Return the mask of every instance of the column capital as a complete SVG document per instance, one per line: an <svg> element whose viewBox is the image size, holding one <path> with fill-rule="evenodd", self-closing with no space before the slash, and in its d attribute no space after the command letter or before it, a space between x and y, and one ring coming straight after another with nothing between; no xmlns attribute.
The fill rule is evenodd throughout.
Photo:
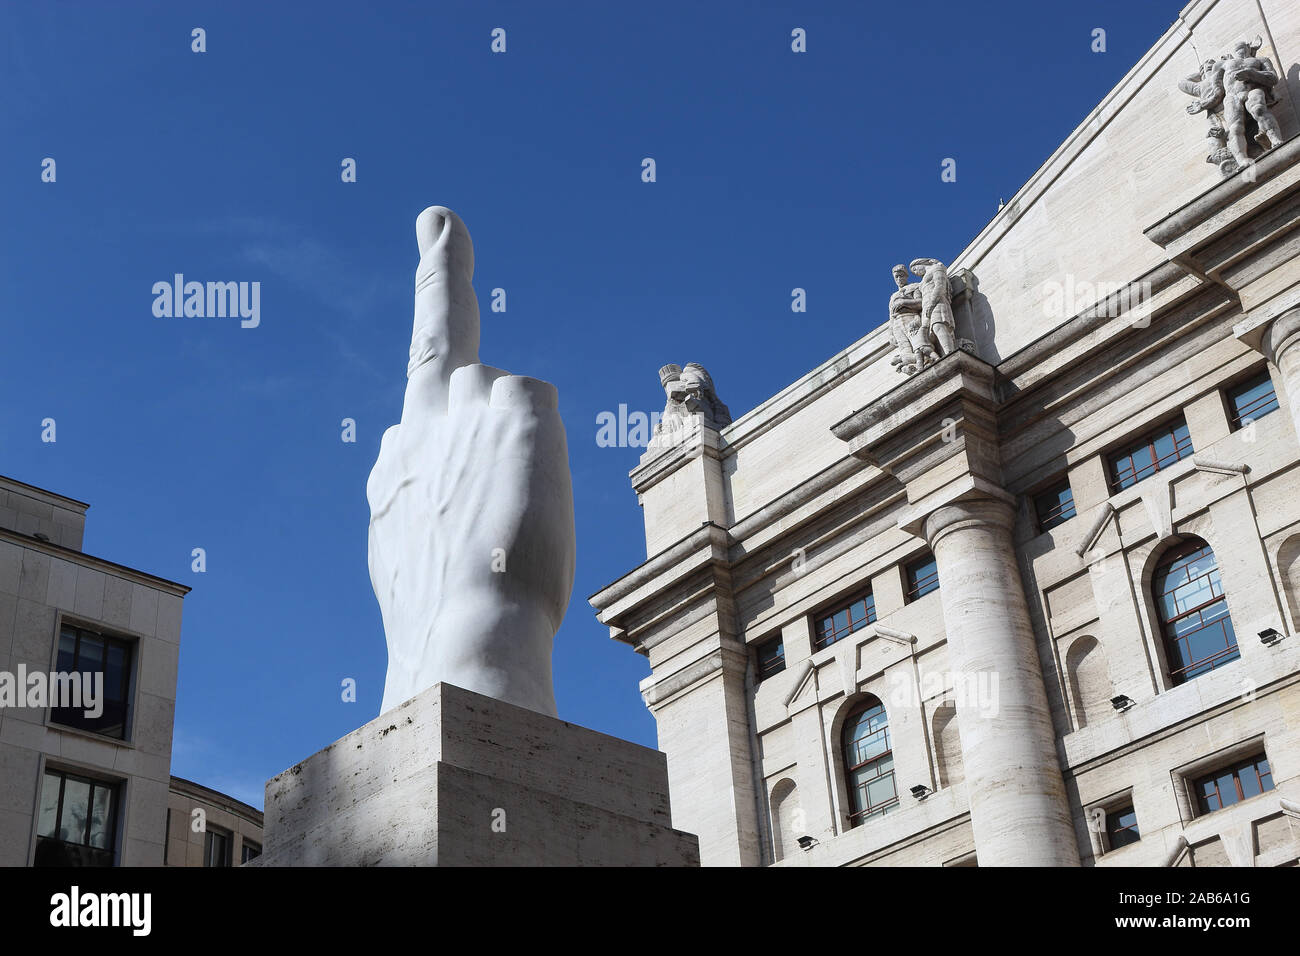
<svg viewBox="0 0 1300 956"><path fill-rule="evenodd" d="M920 519L920 527L925 539L932 549L940 539L952 532L974 527L992 527L1009 534L1015 523L1016 515L1013 500L1009 494L1002 492L1000 496L965 497L937 506Z"/></svg>
<svg viewBox="0 0 1300 956"><path fill-rule="evenodd" d="M1279 358L1300 341L1300 307L1297 307L1269 321L1263 330L1258 348L1275 366L1279 365Z"/></svg>
<svg viewBox="0 0 1300 956"><path fill-rule="evenodd" d="M998 397L993 366L979 358L961 351L951 354L832 427L833 434L849 444L851 454L896 477L905 487L908 505L897 524L910 534L928 538L927 519L938 510L955 507L980 509L972 503L986 500L1006 509L1014 508L1014 498L1003 489L997 429Z"/></svg>

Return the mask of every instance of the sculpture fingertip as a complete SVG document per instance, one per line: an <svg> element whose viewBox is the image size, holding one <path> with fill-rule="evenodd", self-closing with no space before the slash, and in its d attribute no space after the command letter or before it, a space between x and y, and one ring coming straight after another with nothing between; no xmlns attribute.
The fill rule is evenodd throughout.
<svg viewBox="0 0 1300 956"><path fill-rule="evenodd" d="M418 249L421 255L441 239L447 230L451 228L456 218L454 212L444 206L435 205L426 208L418 216L416 222L416 232Z"/></svg>

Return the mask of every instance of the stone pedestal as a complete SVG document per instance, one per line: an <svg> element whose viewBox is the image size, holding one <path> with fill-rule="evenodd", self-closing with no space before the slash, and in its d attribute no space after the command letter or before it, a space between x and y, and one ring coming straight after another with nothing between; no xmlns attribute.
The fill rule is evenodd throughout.
<svg viewBox="0 0 1300 956"><path fill-rule="evenodd" d="M267 782L263 855L256 866L474 865L479 866L601 865L692 866L699 864L698 838L671 828L666 760L662 753L447 684L437 684Z"/></svg>

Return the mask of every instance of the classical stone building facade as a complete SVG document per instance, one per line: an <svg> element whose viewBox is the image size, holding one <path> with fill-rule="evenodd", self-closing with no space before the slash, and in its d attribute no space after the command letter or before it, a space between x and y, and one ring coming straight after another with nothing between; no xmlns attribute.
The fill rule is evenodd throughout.
<svg viewBox="0 0 1300 956"><path fill-rule="evenodd" d="M630 477L644 512L648 560L590 599L613 636L648 657L653 673L641 685L668 759L675 824L699 835L704 865L1295 865L1300 856L1300 121L1300 7L1289 0L1197 0L952 264L923 258L900 270L889 321L729 425L698 415L650 447Z"/></svg>
<svg viewBox="0 0 1300 956"><path fill-rule="evenodd" d="M84 707L56 707L55 701L23 695L10 700L0 688L0 866L52 865L157 866L163 863L183 599L190 588L82 552L86 503L0 476L0 682L13 692L33 687L31 674L99 672L104 678L100 713L89 717Z"/></svg>
<svg viewBox="0 0 1300 956"><path fill-rule="evenodd" d="M261 856L263 844L263 812L228 795L183 778L172 776L166 818L165 865L187 867L228 867L241 865Z"/></svg>

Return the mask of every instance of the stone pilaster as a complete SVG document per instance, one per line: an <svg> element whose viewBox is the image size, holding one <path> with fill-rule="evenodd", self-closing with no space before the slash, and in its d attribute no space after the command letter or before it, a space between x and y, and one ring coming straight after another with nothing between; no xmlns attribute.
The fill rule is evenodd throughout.
<svg viewBox="0 0 1300 956"><path fill-rule="evenodd" d="M742 646L727 643L690 668L658 680L653 676L642 684L643 696L657 723L659 748L668 756L668 772L672 787L672 804L678 826L687 832L700 834L700 861L707 866L756 866L762 863L752 753L745 678L747 656ZM730 799L717 799L719 794L730 794Z"/></svg>
<svg viewBox="0 0 1300 956"><path fill-rule="evenodd" d="M726 488L721 469L721 435L698 415L685 424L656 436L630 477L643 511L647 544L647 556L653 556L709 521L726 528L729 520Z"/></svg>
<svg viewBox="0 0 1300 956"><path fill-rule="evenodd" d="M628 644L647 657L653 673L641 683L642 695L656 720L660 748L667 754L673 813L681 826L701 835L700 853L703 865L759 865L763 864L753 742L746 675L751 659L737 633L728 561L729 535L714 523L708 523L661 551L634 572L596 593L589 600L614 639Z"/></svg>
<svg viewBox="0 0 1300 956"><path fill-rule="evenodd" d="M898 522L901 528L926 540L936 559L950 662L971 687L997 687L997 701L958 703L958 719L979 865L1079 866L1078 846L1055 744L1056 739L1012 537L1014 498L1001 488L993 367L973 356L958 351L832 428L836 436L849 443L852 453L896 477L905 487L909 506Z"/></svg>

